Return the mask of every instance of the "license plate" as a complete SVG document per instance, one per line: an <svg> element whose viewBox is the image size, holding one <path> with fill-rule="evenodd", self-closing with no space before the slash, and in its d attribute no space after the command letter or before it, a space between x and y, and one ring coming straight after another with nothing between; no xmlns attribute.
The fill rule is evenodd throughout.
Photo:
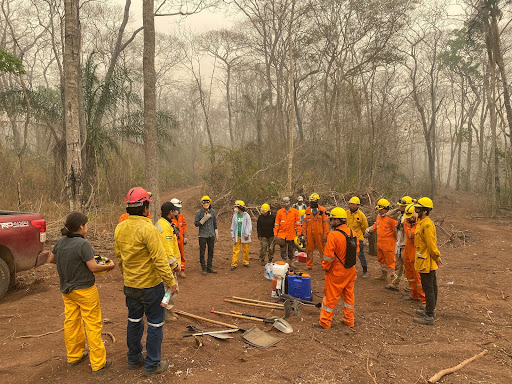
<svg viewBox="0 0 512 384"><path fill-rule="evenodd" d="M47 236L46 232L41 232L40 235L40 242L43 243L46 241L47 237Z"/></svg>

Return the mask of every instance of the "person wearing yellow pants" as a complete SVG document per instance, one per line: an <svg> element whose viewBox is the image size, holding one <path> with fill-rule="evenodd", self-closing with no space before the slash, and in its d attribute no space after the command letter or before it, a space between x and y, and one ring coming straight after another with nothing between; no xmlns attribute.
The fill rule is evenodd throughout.
<svg viewBox="0 0 512 384"><path fill-rule="evenodd" d="M233 243L233 253L230 271L234 271L238 266L238 260L241 248L243 255L243 266L249 268L249 245L251 241L252 225L251 219L249 215L246 211L245 203L241 200L235 201L234 214L232 219L231 232Z"/></svg>
<svg viewBox="0 0 512 384"><path fill-rule="evenodd" d="M57 241L50 256L49 261L56 264L60 282L60 287L65 308L64 334L68 365L75 366L89 357L93 373L97 373L107 369L112 365L112 360L106 358L106 351L101 337L102 331L102 321L99 294L95 282L94 272L105 272L114 268L114 264L111 260L106 264L97 264L94 256L94 252L90 244L84 237L87 232L87 216L78 212L74 212L67 216L66 222L62 231L63 237ZM85 333L87 333L89 352L85 351Z"/></svg>

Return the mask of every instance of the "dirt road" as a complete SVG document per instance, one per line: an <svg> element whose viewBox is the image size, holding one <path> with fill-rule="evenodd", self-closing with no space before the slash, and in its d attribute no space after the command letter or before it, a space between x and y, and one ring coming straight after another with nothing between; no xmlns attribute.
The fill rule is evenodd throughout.
<svg viewBox="0 0 512 384"><path fill-rule="evenodd" d="M304 308L301 316L288 318L295 332L287 336L270 327L259 326L284 340L268 350L259 350L246 346L238 335L226 342L205 337L203 346L198 347L192 338L182 338L188 324L198 324L181 316L178 321L165 324L162 356L170 360L171 368L162 375L147 380L140 371L129 371L126 365L126 334L127 312L124 301L122 276L117 269L96 278L100 293L105 331L115 335L115 344L108 336L104 337L108 356L114 359L114 366L100 377L93 376L87 363L71 368L67 368L63 338L63 304L58 288L58 277L53 264L20 275L20 283L16 291L8 293L0 303L0 379L2 383L55 383L68 384L101 382L122 383L165 383L169 382L208 383L421 383L441 369L453 366L486 348L490 353L458 372L444 378L442 383L512 383L512 298L511 285L512 221L511 217L492 220L484 218L474 209L476 196L451 193L438 199L432 217L438 220L447 215L438 233L444 265L438 274L439 293L438 318L434 327L416 325L412 321L415 305L403 301L399 294L384 290L382 281L357 279L355 288L356 304L355 332L341 324L340 306L336 309L333 327L330 331L312 329L311 325L318 320L318 309ZM190 230L187 251L187 278L180 281L179 309L212 318L211 309L226 311L243 309L261 315L270 315L269 311L236 306L222 301L226 297L234 295L266 300L270 299L270 282L264 278L257 259L258 240L250 246L251 267L230 272L231 244L229 233L230 214L220 215L220 241L216 244L214 264L220 273L202 277L198 259L197 232L192 219L202 192L196 187L175 192L185 202L184 211ZM90 239L98 253L113 256L112 227ZM316 301L322 298L323 276L317 257L312 275L313 288ZM379 275L376 257L368 256L370 274ZM231 321L249 328L254 323ZM163 193L166 198L174 197L169 193Z"/></svg>

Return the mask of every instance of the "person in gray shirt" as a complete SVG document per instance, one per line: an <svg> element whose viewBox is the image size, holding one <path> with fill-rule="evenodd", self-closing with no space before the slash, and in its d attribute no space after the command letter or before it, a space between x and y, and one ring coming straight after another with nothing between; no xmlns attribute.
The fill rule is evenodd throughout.
<svg viewBox="0 0 512 384"><path fill-rule="evenodd" d="M218 273L212 266L214 249L214 244L218 237L216 214L214 210L211 206L211 200L209 196L203 196L201 200L202 208L196 213L194 222L195 226L199 228L198 234L199 238L200 261L202 270L202 274L204 277L208 273ZM208 244L208 255L206 263L205 261L205 251Z"/></svg>

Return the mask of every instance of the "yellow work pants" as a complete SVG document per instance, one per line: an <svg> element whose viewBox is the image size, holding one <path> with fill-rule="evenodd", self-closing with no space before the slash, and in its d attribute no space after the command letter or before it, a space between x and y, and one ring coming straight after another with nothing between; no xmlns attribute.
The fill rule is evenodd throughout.
<svg viewBox="0 0 512 384"><path fill-rule="evenodd" d="M237 267L238 265L238 259L240 251L241 247L242 248L243 258L243 262L244 266L249 264L249 243L241 243L241 239L239 237L237 241L233 246L233 253L231 266Z"/></svg>
<svg viewBox="0 0 512 384"><path fill-rule="evenodd" d="M85 343L84 322L89 346L91 368L94 371L101 369L105 364L106 360L106 351L101 337L102 331L102 321L99 294L95 284L91 287L72 291L68 294L62 294L65 307L64 312L65 316L64 325L64 335L67 354L67 361L71 363L81 359L85 351Z"/></svg>

